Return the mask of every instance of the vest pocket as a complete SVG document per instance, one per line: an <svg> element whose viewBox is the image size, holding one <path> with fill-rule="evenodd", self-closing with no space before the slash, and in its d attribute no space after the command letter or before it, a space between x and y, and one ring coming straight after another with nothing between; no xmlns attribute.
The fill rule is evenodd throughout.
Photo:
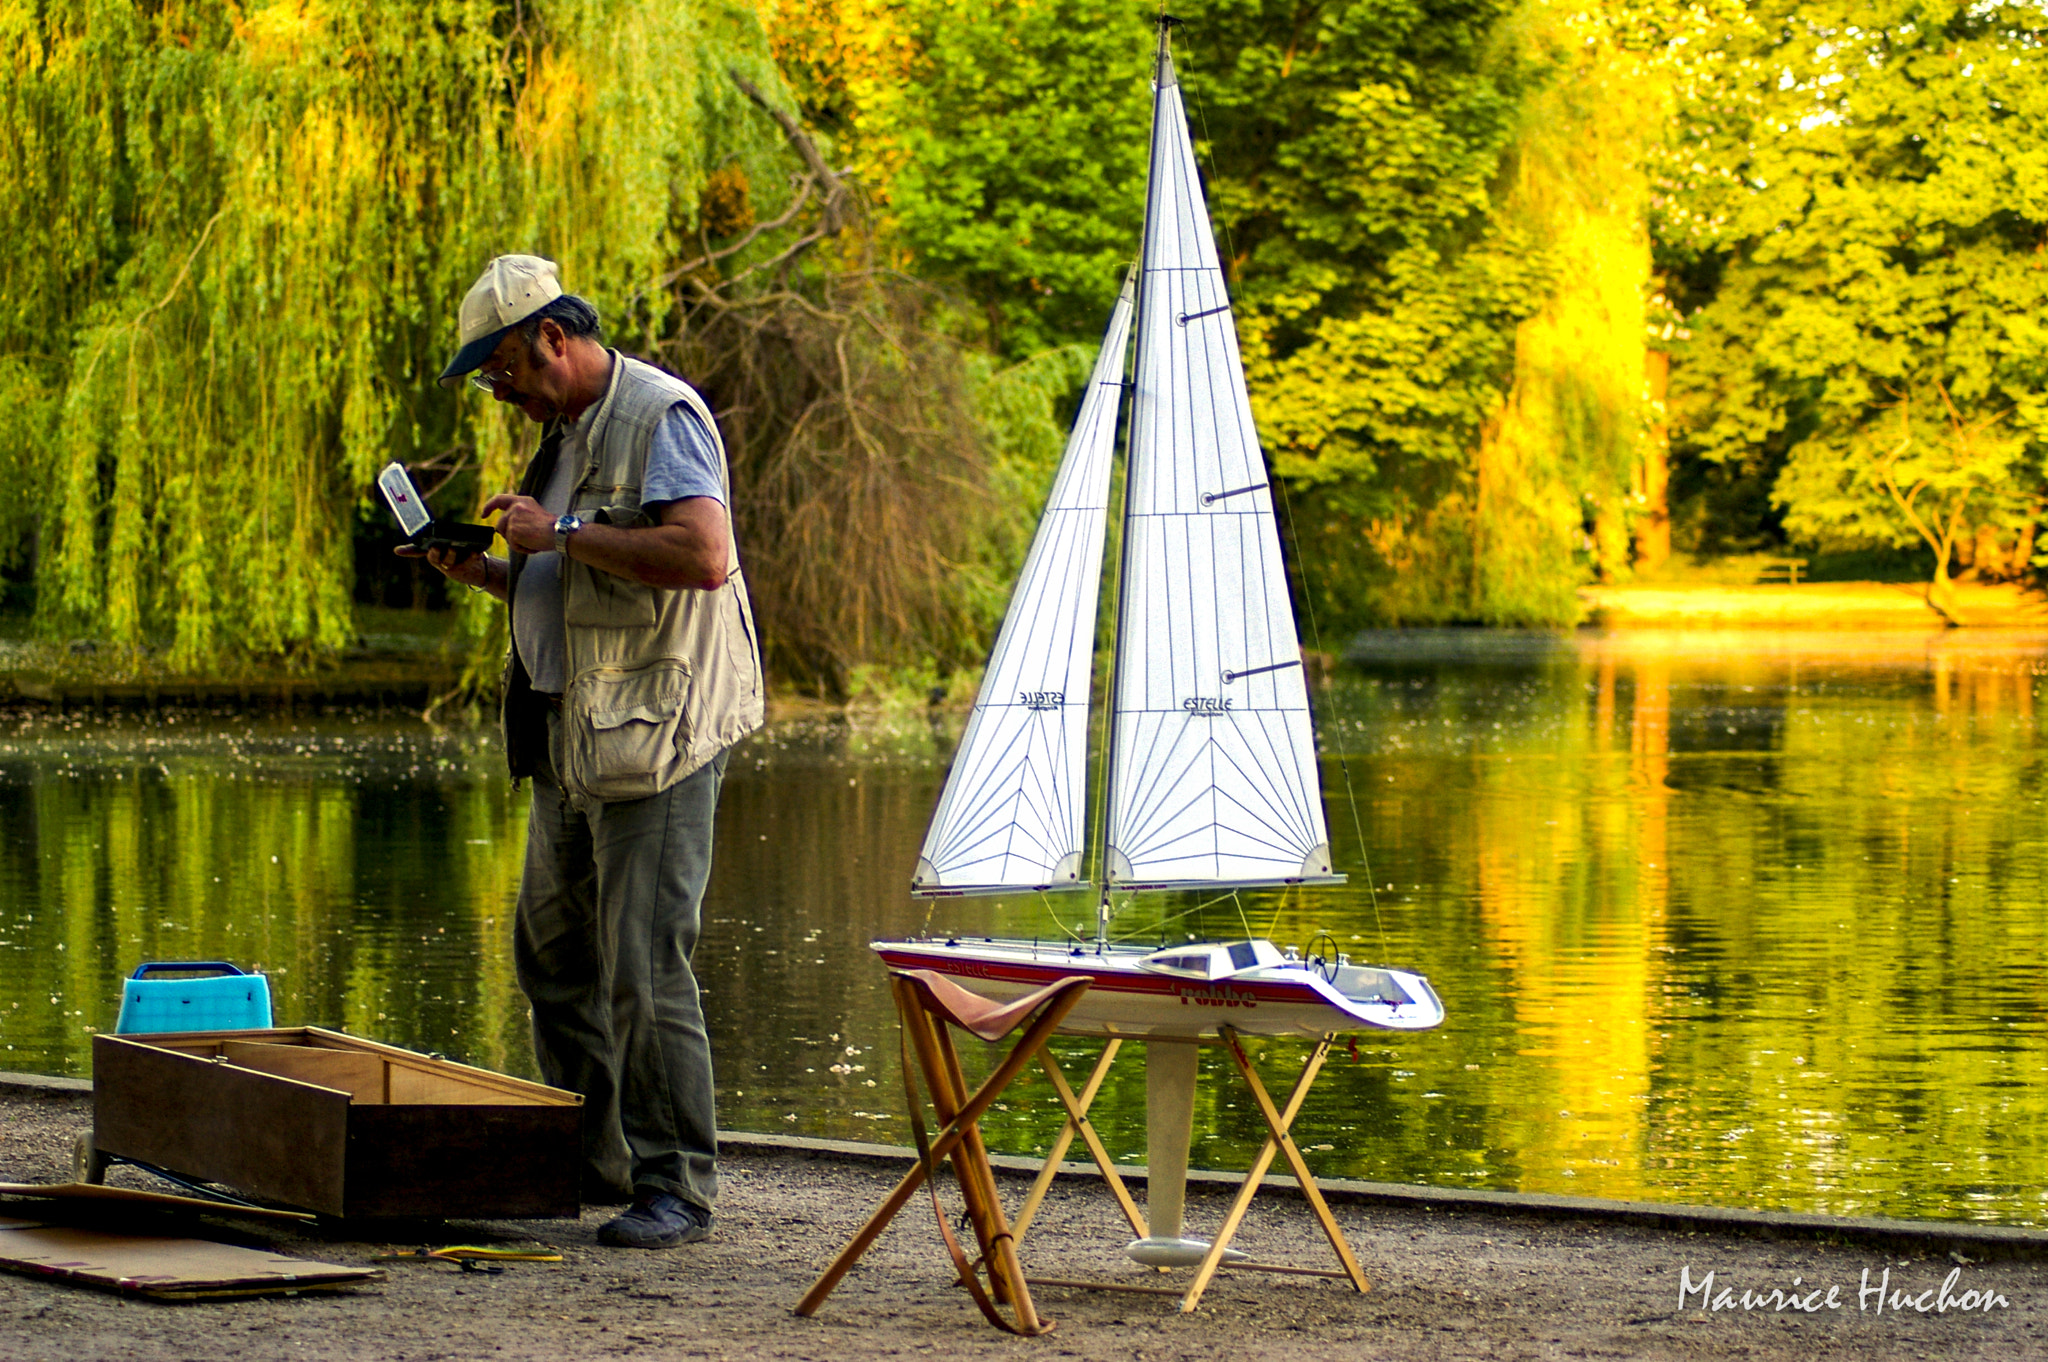
<svg viewBox="0 0 2048 1362"><path fill-rule="evenodd" d="M584 675L573 684L565 720L563 785L598 801L649 797L672 785L686 758L687 736L685 721L692 679L686 662L666 660L631 670L603 669Z"/></svg>
<svg viewBox="0 0 2048 1362"><path fill-rule="evenodd" d="M624 628L653 626L657 617L656 590L580 563L563 560L561 575L565 624L570 626Z"/></svg>

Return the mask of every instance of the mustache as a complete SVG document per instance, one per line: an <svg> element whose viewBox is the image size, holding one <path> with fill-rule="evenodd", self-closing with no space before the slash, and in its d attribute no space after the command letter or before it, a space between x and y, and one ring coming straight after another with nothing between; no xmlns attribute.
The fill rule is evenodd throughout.
<svg viewBox="0 0 2048 1362"><path fill-rule="evenodd" d="M521 389L501 389L498 395L501 401L523 407L526 403L538 401L551 411L555 410L554 405L545 399Z"/></svg>

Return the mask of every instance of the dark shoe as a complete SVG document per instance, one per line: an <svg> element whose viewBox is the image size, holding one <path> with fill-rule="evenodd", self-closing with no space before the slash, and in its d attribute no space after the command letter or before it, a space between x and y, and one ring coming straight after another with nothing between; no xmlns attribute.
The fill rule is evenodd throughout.
<svg viewBox="0 0 2048 1362"><path fill-rule="evenodd" d="M657 1192L637 1196L629 1210L601 1227L598 1232L599 1242L610 1246L650 1249L669 1249L708 1238L711 1232L712 1213L670 1194Z"/></svg>

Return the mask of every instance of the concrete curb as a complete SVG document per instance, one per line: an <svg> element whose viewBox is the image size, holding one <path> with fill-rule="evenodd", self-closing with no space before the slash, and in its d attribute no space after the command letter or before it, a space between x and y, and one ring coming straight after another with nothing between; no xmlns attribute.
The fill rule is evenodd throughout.
<svg viewBox="0 0 2048 1362"><path fill-rule="evenodd" d="M1624 1224L1669 1231L1714 1233L1755 1238L1808 1239L1936 1256L1963 1254L1973 1259L2048 1259L2048 1230L1955 1222L1836 1216L1471 1189L1453 1189L1323 1178L1317 1183L1328 1202L1449 1214L1461 1213ZM857 1142L721 1131L722 1148L905 1167L916 1160L915 1149ZM1230 1191L1241 1184L1240 1174L1191 1169L1187 1181L1196 1187ZM1024 1157L990 1155L997 1172L1020 1177L1036 1176L1042 1161ZM1273 1173L1260 1192L1299 1197L1300 1191L1292 1175ZM1101 1180L1092 1163L1063 1163L1062 1174ZM1118 1169L1127 1181L1144 1182L1147 1170L1141 1166Z"/></svg>
<svg viewBox="0 0 2048 1362"><path fill-rule="evenodd" d="M0 1071L0 1093L46 1096L89 1097L93 1090L91 1080Z"/></svg>
<svg viewBox="0 0 2048 1362"><path fill-rule="evenodd" d="M1463 1213L1624 1224L1669 1231L1714 1233L1755 1238L1811 1239L1937 1256L1960 1253L1974 1258L2048 1259L2048 1230L1955 1222L1836 1216L1472 1189L1454 1189L1324 1178L1318 1183L1328 1202L1449 1214ZM905 1168L917 1158L914 1149L880 1144L722 1130L718 1139L724 1149ZM92 1095L90 1080L0 1071L0 1093L81 1099ZM1001 1173L1020 1178L1036 1176L1041 1161L1021 1156L991 1155L991 1164ZM1187 1178L1194 1187L1227 1190L1240 1185L1239 1174L1191 1169ZM1261 1193L1299 1197L1299 1189L1291 1175L1269 1174ZM1063 1175L1100 1180L1092 1163L1065 1162ZM1143 1183L1147 1175L1142 1165L1118 1169L1127 1181Z"/></svg>

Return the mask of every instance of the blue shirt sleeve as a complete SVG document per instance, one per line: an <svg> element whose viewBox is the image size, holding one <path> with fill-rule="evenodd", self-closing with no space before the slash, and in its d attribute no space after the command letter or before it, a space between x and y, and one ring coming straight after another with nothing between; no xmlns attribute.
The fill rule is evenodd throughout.
<svg viewBox="0 0 2048 1362"><path fill-rule="evenodd" d="M715 440L695 411L683 401L672 405L655 429L644 474L641 499L644 506L694 497L708 497L727 503L722 463Z"/></svg>

